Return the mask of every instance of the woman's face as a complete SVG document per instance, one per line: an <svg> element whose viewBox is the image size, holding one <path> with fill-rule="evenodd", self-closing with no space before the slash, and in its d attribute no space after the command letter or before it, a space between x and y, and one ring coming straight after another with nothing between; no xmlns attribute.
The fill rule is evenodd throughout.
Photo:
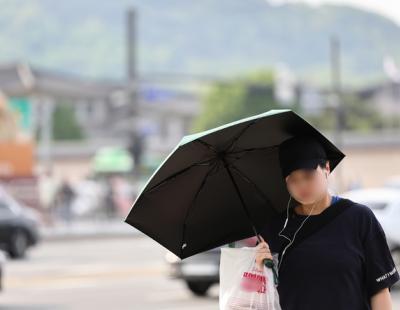
<svg viewBox="0 0 400 310"><path fill-rule="evenodd" d="M311 204L317 201L327 190L328 184L326 176L327 172L329 176L330 167L329 169L329 163L328 161L324 169L319 166L315 169L298 169L293 171L285 179L288 190L292 197L297 201L302 204Z"/></svg>

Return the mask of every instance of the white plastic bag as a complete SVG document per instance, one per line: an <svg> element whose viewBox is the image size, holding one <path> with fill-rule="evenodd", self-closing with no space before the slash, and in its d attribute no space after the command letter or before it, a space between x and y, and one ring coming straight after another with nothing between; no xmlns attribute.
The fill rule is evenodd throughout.
<svg viewBox="0 0 400 310"><path fill-rule="evenodd" d="M220 271L219 306L221 310L247 309L264 310L281 310L278 293L274 281L274 277L272 269L265 266L260 271L255 263L256 253L256 247L228 248L221 248Z"/></svg>

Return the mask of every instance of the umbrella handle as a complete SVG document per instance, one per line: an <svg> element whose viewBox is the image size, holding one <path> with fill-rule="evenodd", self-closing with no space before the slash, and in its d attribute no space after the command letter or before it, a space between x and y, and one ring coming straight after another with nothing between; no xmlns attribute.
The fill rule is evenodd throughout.
<svg viewBox="0 0 400 310"><path fill-rule="evenodd" d="M274 264L273 260L269 259L264 259L263 262L266 267L272 268L274 265Z"/></svg>
<svg viewBox="0 0 400 310"><path fill-rule="evenodd" d="M275 267L274 261L271 259L264 259L263 262L265 266L271 269L272 269L274 276L274 283L277 284L278 284L278 276ZM257 235L257 241L256 245L258 245L261 241L261 240L258 234Z"/></svg>
<svg viewBox="0 0 400 310"><path fill-rule="evenodd" d="M278 277L273 260L269 259L264 259L263 262L265 266L271 269L272 269L273 273L274 282L276 286L278 283Z"/></svg>

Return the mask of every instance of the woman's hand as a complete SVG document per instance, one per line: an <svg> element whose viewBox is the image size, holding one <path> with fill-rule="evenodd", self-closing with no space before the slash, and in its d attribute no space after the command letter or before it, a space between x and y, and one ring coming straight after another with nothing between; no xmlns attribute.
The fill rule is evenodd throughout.
<svg viewBox="0 0 400 310"><path fill-rule="evenodd" d="M269 246L259 234L261 241L256 247L256 264L259 269L262 269L264 265L263 262L264 259L273 259L272 255L270 251Z"/></svg>

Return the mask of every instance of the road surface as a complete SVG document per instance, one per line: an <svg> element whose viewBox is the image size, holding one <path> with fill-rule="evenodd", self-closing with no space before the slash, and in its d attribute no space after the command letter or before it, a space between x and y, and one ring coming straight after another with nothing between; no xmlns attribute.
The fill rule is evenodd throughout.
<svg viewBox="0 0 400 310"><path fill-rule="evenodd" d="M61 241L46 242L32 250L26 259L18 261L8 261L4 276L4 289L1 294L0 309L22 310L55 310L86 309L107 310L111 309L122 310L126 309L159 310L189 310L218 309L218 284L211 288L209 296L205 298L194 297L180 281L173 280L166 278L166 266L163 260L165 249L149 238L140 235L135 237L106 238L89 240ZM395 303L394 309L400 309L400 292L394 292L392 296Z"/></svg>

